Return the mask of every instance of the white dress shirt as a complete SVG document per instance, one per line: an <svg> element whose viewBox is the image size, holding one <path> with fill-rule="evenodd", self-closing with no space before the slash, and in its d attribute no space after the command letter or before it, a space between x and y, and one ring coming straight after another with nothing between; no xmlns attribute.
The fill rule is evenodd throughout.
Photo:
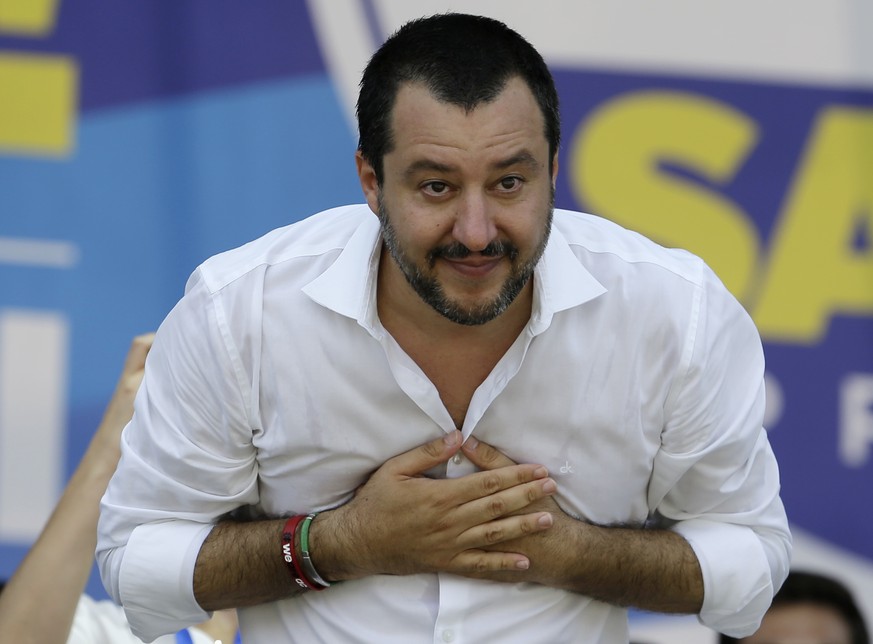
<svg viewBox="0 0 873 644"><path fill-rule="evenodd" d="M380 244L378 220L364 204L328 210L205 261L189 279L185 295L160 327L150 353L133 420L122 435L122 459L102 503L97 556L106 588L125 607L134 631L146 640L206 618L192 596L193 563L213 521L240 505L253 505L257 515L278 516L330 509L344 503L383 461L455 429L435 387L380 324L375 303ZM639 235L592 215L556 210L551 238L535 273L532 315L528 325L474 394L461 431L497 447L515 461L545 464L558 483L557 503L572 516L599 524L642 524L656 515L670 519L698 555L706 587L701 622L739 635L755 629L789 567L790 535L780 497L777 465L762 426L764 361L760 339L748 315L701 260L684 251L664 249ZM538 642L610 643L627 641L627 610L573 593L533 584L510 584L466 579L448 573L376 577L337 584L329 589L239 611L245 644L280 642ZM474 465L457 456L446 467L447 478L471 473Z"/></svg>

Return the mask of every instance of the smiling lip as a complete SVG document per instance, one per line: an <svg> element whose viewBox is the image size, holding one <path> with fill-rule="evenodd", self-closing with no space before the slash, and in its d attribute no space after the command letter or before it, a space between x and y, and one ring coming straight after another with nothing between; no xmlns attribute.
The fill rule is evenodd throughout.
<svg viewBox="0 0 873 644"><path fill-rule="evenodd" d="M456 271L466 277L475 278L484 277L494 270L501 262L504 258L502 255L497 257L468 257L464 259L451 259L441 258L451 266Z"/></svg>

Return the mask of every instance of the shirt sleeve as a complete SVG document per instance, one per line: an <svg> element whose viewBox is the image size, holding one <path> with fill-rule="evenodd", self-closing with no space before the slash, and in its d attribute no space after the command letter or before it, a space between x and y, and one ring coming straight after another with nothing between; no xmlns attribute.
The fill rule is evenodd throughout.
<svg viewBox="0 0 873 644"><path fill-rule="evenodd" d="M700 561L705 593L699 620L707 627L739 638L755 631L788 572L792 540L781 498L778 466L762 424L765 404L763 351L759 335L747 313L709 269L704 268L703 282L691 307L681 366L665 407L667 421L663 431L661 448L655 459L649 493L649 506L688 541Z"/></svg>
<svg viewBox="0 0 873 644"><path fill-rule="evenodd" d="M160 327L148 357L143 382L136 398L134 416L122 434L120 462L103 498L98 529L97 559L104 585L115 601L124 606L133 633L147 641L209 618L193 597L193 570L200 547L217 519L238 507L257 503L257 469L252 439L250 372L258 366L244 359L231 337L221 304L197 272L186 287L186 293ZM259 310L255 305L244 312Z"/></svg>

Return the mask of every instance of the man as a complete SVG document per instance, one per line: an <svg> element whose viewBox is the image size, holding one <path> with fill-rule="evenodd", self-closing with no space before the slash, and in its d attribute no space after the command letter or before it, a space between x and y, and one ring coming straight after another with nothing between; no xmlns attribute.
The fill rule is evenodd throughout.
<svg viewBox="0 0 873 644"><path fill-rule="evenodd" d="M761 424L764 406L762 346L749 317L698 258L662 247L596 217L552 209L560 132L555 84L541 56L518 34L487 18L450 14L409 22L370 59L360 87L358 171L368 206L345 206L316 215L203 264L158 333L119 469L103 500L98 554L104 581L145 640L201 618L210 610L238 606L245 642L314 641L627 642L627 607L698 614L705 624L737 635L754 631L787 571L791 539L780 499L777 467Z"/></svg>
<svg viewBox="0 0 873 644"><path fill-rule="evenodd" d="M99 503L119 458L120 434L133 413L133 400L142 378L146 357L153 340L153 334L144 334L133 339L114 392L95 434L41 533L5 587L0 583L0 641L21 644L116 644L141 642L131 632L121 607L107 600L96 601L83 593L93 564ZM222 640L228 643L233 642L237 629L236 613L232 610L216 612L210 620L193 628L160 639L165 642L188 642L204 644Z"/></svg>
<svg viewBox="0 0 873 644"><path fill-rule="evenodd" d="M775 597L772 605L763 619L760 629L751 636L739 639L723 635L719 640L721 644L740 642L744 644L869 644L869 635L862 614L849 589L839 581L826 575L803 571L792 571Z"/></svg>

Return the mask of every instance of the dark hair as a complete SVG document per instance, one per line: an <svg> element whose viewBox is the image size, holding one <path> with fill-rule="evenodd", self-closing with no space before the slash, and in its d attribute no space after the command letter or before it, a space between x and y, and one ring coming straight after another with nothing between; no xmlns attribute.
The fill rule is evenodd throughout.
<svg viewBox="0 0 873 644"><path fill-rule="evenodd" d="M383 181L383 156L393 149L391 119L394 102L401 86L408 83L423 83L436 99L472 111L477 105L496 99L510 78L519 77L528 85L544 117L546 138L549 145L549 169L560 141L560 123L557 93L552 76L541 55L520 35L501 22L486 17L455 13L445 13L409 21L387 39L371 58L363 72L357 106L359 137L358 149L374 170L378 183Z"/></svg>
<svg viewBox="0 0 873 644"><path fill-rule="evenodd" d="M775 596L772 605L774 607L805 602L813 603L831 608L840 614L850 629L852 644L869 644L869 635L862 615L849 589L837 580L821 574L801 571L791 571L782 587ZM722 634L719 644L726 644L742 641Z"/></svg>

